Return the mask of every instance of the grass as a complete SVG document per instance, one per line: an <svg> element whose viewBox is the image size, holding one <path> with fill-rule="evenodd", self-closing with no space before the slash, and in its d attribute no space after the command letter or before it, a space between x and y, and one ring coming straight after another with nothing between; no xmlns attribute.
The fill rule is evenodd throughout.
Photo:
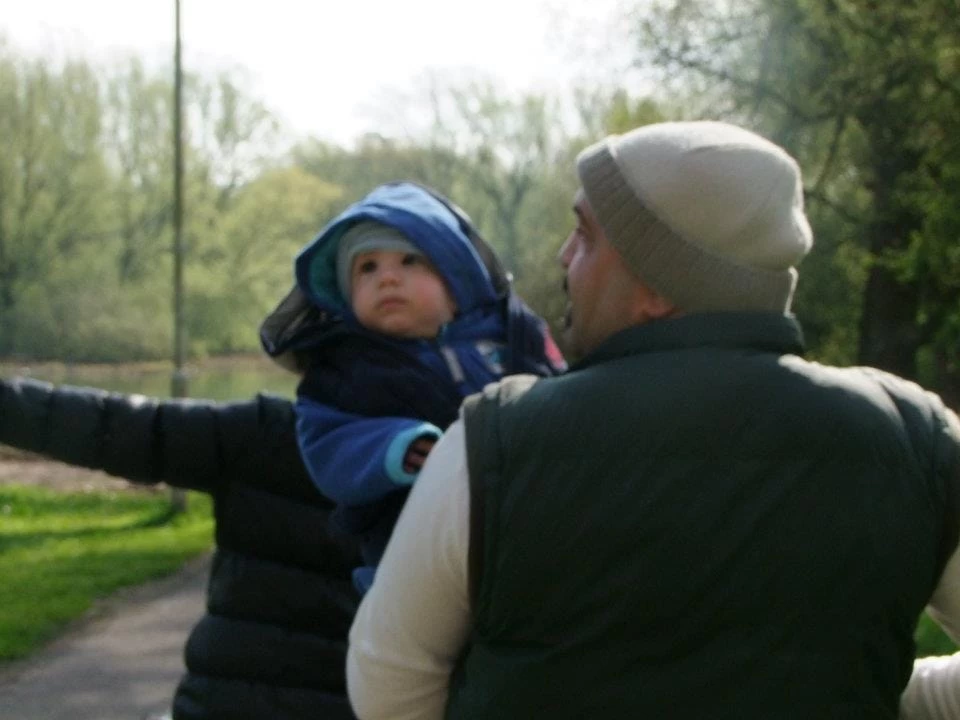
<svg viewBox="0 0 960 720"><path fill-rule="evenodd" d="M94 601L118 589L166 575L211 546L213 526L210 499L205 494L189 493L188 512L172 517L166 493L104 491L68 493L41 488L3 484L0 491L0 664L25 657L87 611ZM930 618L923 615L916 633L918 656L952 653L958 649Z"/></svg>
<svg viewBox="0 0 960 720"><path fill-rule="evenodd" d="M958 647L925 612L920 620L915 635L917 647L916 656L920 657L951 654L957 651Z"/></svg>
<svg viewBox="0 0 960 720"><path fill-rule="evenodd" d="M167 494L130 491L62 492L36 487L5 485L0 489L0 664L26 656L87 611L95 600L121 588L166 575L211 546L213 526L210 499L206 495L190 493L187 513L172 516Z"/></svg>

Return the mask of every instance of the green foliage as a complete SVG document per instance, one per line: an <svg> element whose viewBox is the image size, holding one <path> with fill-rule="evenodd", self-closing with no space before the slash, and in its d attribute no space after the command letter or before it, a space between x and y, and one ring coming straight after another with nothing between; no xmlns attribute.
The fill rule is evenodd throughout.
<svg viewBox="0 0 960 720"><path fill-rule="evenodd" d="M575 174L568 169L573 167L572 155L567 161L558 163L553 174L543 176L530 190L518 219L518 234L521 238L519 262L526 269L516 282L516 290L536 312L546 319L558 344L563 348L562 320L566 304L566 297L562 290L563 270L558 259L559 248L573 227L572 201L577 185Z"/></svg>
<svg viewBox="0 0 960 720"><path fill-rule="evenodd" d="M81 59L60 63L24 58L0 43L0 126L9 150L0 159L0 355L78 360L125 360L168 356L171 343L172 269L172 191L171 84L164 73L148 72L136 58L102 70ZM305 178L263 196L263 207L253 210L260 174L275 164L278 124L233 75L223 73L213 78L187 77L185 102L188 121L185 188L188 288L197 306L187 310L196 353L257 349L256 323L289 283L293 248L304 242L339 190ZM274 247L283 256L266 254L266 243L287 232L296 236ZM277 222L266 231L248 221L254 217ZM235 217L231 213L242 194L247 198ZM228 298L234 288L240 288L239 298Z"/></svg>
<svg viewBox="0 0 960 720"><path fill-rule="evenodd" d="M0 156L0 353L14 351L24 331L10 323L10 313L20 306L20 294L30 286L43 282L49 270L68 262L103 238L108 206L103 190L108 184L107 168L97 150L101 113L97 90L97 78L89 64L72 60L57 68L42 60L27 60L17 57L0 41L0 125L6 149Z"/></svg>
<svg viewBox="0 0 960 720"><path fill-rule="evenodd" d="M670 117L726 117L754 127L790 148L804 165L809 209L818 242L803 266L795 306L817 357L834 362L867 361L915 376L917 357L938 387L960 386L957 362L960 330L958 234L960 215L951 199L960 188L957 30L948 0L880 11L866 2L663 0L633 13L638 60L663 92L655 100L595 87L577 94L573 109L544 94L513 95L483 76L454 82L433 76L421 95L393 102L383 111L408 132L400 137L365 135L350 149L309 139L283 156L279 123L247 88L242 72L188 76L186 84L186 312L191 354L200 355L257 350L256 325L291 283L291 257L334 213L386 180L411 179L436 187L462 205L500 254L532 307L551 319L563 308L555 253L569 229L575 152L602 135ZM58 63L23 56L0 43L0 126L9 150L0 157L0 355L115 360L164 357L170 348L172 160L170 73L149 71L135 58L102 68L77 58Z"/></svg>
<svg viewBox="0 0 960 720"><path fill-rule="evenodd" d="M942 357L955 357L960 347L958 328L955 190L960 131L960 86L957 82L959 31L954 0L886 5L864 0L838 2L815 0L660 0L652 10L638 4L634 16L638 61L667 92L680 93L696 116L725 117L754 127L792 150L804 167L818 242L813 255L836 254L836 260L805 262L801 284L815 274L813 291L803 294L797 310L813 328L825 356L847 357L915 377L918 349L931 344ZM831 310L828 305L847 297L846 308Z"/></svg>
<svg viewBox="0 0 960 720"><path fill-rule="evenodd" d="M208 496L190 494L187 514L171 515L168 498L164 493L124 492L65 493L14 485L0 487L0 511L4 520L0 528L0 575L5 579L0 586L0 662L21 658L89 609L94 601L121 587L140 583L173 572L186 560L210 547L212 534L211 506Z"/></svg>
<svg viewBox="0 0 960 720"><path fill-rule="evenodd" d="M388 109L395 117L426 117L425 129L403 137L363 136L351 149L308 139L281 155L279 123L245 87L241 73L186 77L185 218L184 230L187 340L191 357L258 350L257 325L292 284L292 258L332 216L382 182L409 179L435 187L464 208L503 259L529 305L552 321L558 321L564 305L556 253L569 229L576 178L572 163L577 151L603 133L660 117L655 104L620 93L581 93L578 124L554 96L508 93L491 80L477 77L457 83L434 81L424 97ZM0 157L0 355L72 361L125 361L169 356L172 331L172 194L171 89L168 73L149 70L135 57L101 69L81 60L57 65L26 59L3 46L0 56L0 92L18 112L2 117L19 157ZM26 167L63 168L55 183L24 175ZM65 116L79 119L76 125L63 122Z"/></svg>
<svg viewBox="0 0 960 720"><path fill-rule="evenodd" d="M172 92L167 80L148 74L138 59L131 59L127 65L113 69L104 80L104 121L103 152L116 178L111 192L115 211L115 239L120 245L111 259L101 258L104 265L114 267L120 282L126 285L138 282L152 273L155 264L161 260L172 244L171 220L173 163L171 150L172 124Z"/></svg>
<svg viewBox="0 0 960 720"><path fill-rule="evenodd" d="M508 93L489 78L473 77L455 83L433 76L420 94L392 102L389 111L394 122L409 130L403 139L367 136L360 140L353 152L314 142L301 145L292 153L298 164L323 179L336 179L348 200L356 200L378 183L396 179L409 179L428 184L447 195L465 210L513 274L520 293L535 310L552 321L560 318L564 302L560 289L561 272L555 255L571 226L571 202L576 186L573 158L583 142L574 138L563 122L566 111L555 98L540 94L517 95ZM595 103L594 111L603 116L609 97Z"/></svg>
<svg viewBox="0 0 960 720"><path fill-rule="evenodd" d="M814 358L823 362L840 365L851 365L857 363L858 325L862 307L863 293L870 265L870 255L857 243L851 242L847 226L832 213L820 206L813 206L810 213L812 222L817 229L816 248L799 266L800 278L794 300L793 309L801 321L805 337Z"/></svg>
<svg viewBox="0 0 960 720"><path fill-rule="evenodd" d="M916 651L916 657L922 657L952 654L960 649L940 628L927 614L922 614L915 633Z"/></svg>
<svg viewBox="0 0 960 720"><path fill-rule="evenodd" d="M238 188L227 209L217 216L195 252L203 255L204 262L189 265L186 283L189 295L189 335L194 354L225 353L254 349L259 323L293 284L293 257L341 207L342 188L323 181L299 168L268 169L252 181Z"/></svg>
<svg viewBox="0 0 960 720"><path fill-rule="evenodd" d="M89 248L78 254L68 263L58 263L50 267L42 283L28 285L20 295L20 303L7 317L17 336L16 353L39 359L55 358L74 362L93 361L118 361L134 357L162 357L170 346L171 329L168 314L158 314L158 309L169 306L169 272L163 275L149 274L132 287L123 283L112 263L104 263L104 254L110 246L105 242L98 248Z"/></svg>
<svg viewBox="0 0 960 720"><path fill-rule="evenodd" d="M637 99L632 98L622 90L616 90L605 103L607 110L605 114L600 116L604 123L603 132L596 133L597 138L606 134L621 134L638 127L667 120L663 113L662 106L649 97Z"/></svg>
<svg viewBox="0 0 960 720"><path fill-rule="evenodd" d="M290 155L293 163L324 182L335 185L342 189L340 209L358 200L378 185L386 182L408 180L425 184L451 196L455 179L459 174L459 158L444 148L371 134L360 137L352 150L313 139L302 142L291 150Z"/></svg>
<svg viewBox="0 0 960 720"><path fill-rule="evenodd" d="M531 242L523 223L525 207L537 186L544 184L552 162L562 150L566 139L557 120L561 111L555 100L543 95L508 96L489 80L475 79L461 85L435 85L432 90L435 99L430 145L445 147L459 158L463 180L456 185L456 197L471 213L499 253L506 266L520 279L528 272L523 258L525 246Z"/></svg>

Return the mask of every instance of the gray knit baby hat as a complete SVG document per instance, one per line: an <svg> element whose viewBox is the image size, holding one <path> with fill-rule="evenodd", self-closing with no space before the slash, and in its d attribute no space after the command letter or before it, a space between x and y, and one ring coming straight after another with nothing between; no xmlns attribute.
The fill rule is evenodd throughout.
<svg viewBox="0 0 960 720"><path fill-rule="evenodd" d="M361 253L377 250L391 251L421 255L422 253L403 233L395 228L375 221L365 220L352 225L339 240L337 255L337 276L338 288L345 302L351 305L351 280L353 260Z"/></svg>
<svg viewBox="0 0 960 720"><path fill-rule="evenodd" d="M722 122L701 121L659 123L609 137L581 152L576 163L584 193L609 240L637 276L684 311L764 311L788 313L797 279L796 266L812 246L812 233L804 212L801 175L796 161L779 146L747 130Z"/></svg>

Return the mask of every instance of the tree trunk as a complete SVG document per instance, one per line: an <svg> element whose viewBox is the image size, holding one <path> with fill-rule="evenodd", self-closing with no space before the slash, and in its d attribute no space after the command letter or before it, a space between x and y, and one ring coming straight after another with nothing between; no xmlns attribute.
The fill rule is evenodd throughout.
<svg viewBox="0 0 960 720"><path fill-rule="evenodd" d="M918 302L918 293L915 285L898 282L889 269L877 264L871 270L866 287L860 326L860 337L858 359L860 363L886 370L911 379L916 377L916 357L920 344L920 333L916 323Z"/></svg>
<svg viewBox="0 0 960 720"><path fill-rule="evenodd" d="M946 404L960 414L960 370L955 363L951 363L945 352L939 352L936 358L936 390Z"/></svg>
<svg viewBox="0 0 960 720"><path fill-rule="evenodd" d="M910 206L904 204L898 190L903 178L916 171L920 158L916 152L891 141L891 136L875 126L869 134L872 157L871 178L867 185L873 195L873 218L865 230L868 247L875 261L869 273L862 306L858 359L860 363L876 367L910 379L917 378L917 352L924 341L917 322L920 303L920 291L917 283L897 277L894 270L884 261L888 253L900 254L907 249L912 233L920 228L922 220ZM892 110L882 103L878 110Z"/></svg>

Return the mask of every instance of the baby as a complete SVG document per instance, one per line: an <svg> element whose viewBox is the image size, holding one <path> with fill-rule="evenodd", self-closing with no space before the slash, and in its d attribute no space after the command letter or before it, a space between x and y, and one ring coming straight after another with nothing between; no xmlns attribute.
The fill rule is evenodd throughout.
<svg viewBox="0 0 960 720"><path fill-rule="evenodd" d="M374 572L406 496L434 442L457 416L461 399L508 374L525 371L548 376L565 370L563 359L549 335L548 327L513 293L498 261L462 212L431 191L409 182L380 186L327 225L298 255L295 265L298 288L318 312L320 330L300 359L303 374L296 400L298 442L309 474L321 492L337 503L339 524L358 538L365 565L354 572L354 582L361 594L373 583Z"/></svg>

